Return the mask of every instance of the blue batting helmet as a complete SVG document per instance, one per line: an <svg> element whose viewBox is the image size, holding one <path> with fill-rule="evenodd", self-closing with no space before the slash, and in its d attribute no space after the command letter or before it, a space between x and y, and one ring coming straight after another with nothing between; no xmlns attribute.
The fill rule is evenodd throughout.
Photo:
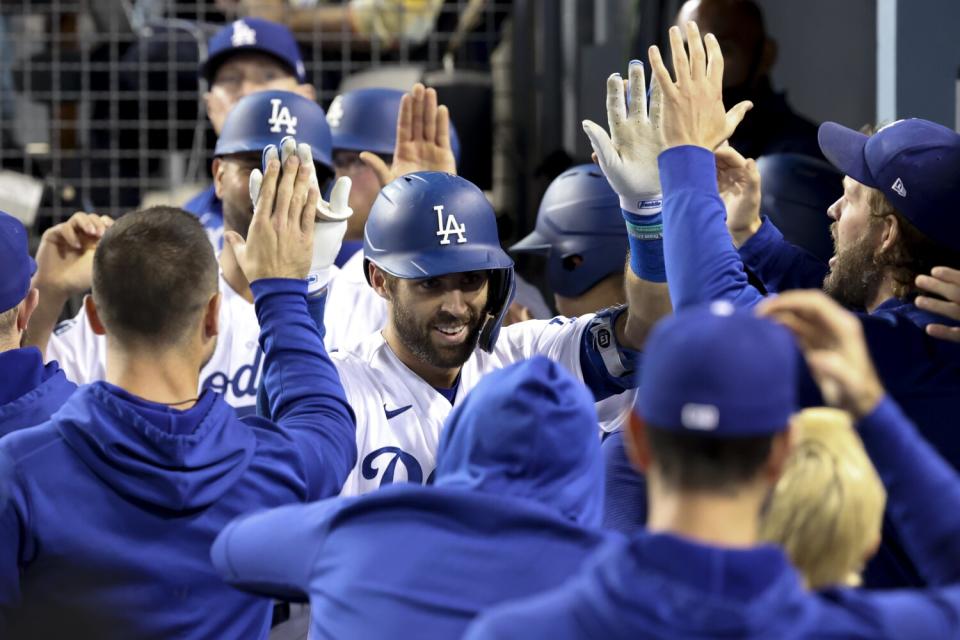
<svg viewBox="0 0 960 640"><path fill-rule="evenodd" d="M298 142L308 143L311 147L314 161L332 172L331 135L323 109L316 103L295 93L280 91L264 91L251 94L241 99L229 113L217 142L214 155L219 156L248 152L261 152L268 144L279 146L282 139L287 136L295 136Z"/></svg>
<svg viewBox="0 0 960 640"><path fill-rule="evenodd" d="M258 18L247 18L237 20L221 28L208 42L208 57L200 66L200 73L208 82L212 82L217 70L226 59L235 54L249 51L268 55L287 67L300 83L304 83L306 79L305 68L297 42L292 32L284 25Z"/></svg>
<svg viewBox="0 0 960 640"><path fill-rule="evenodd" d="M487 352L492 350L514 293L513 261L500 247L494 210L480 189L463 178L442 172L416 172L396 179L382 189L371 209L364 231L365 271L369 280L367 263L371 262L385 272L401 279L421 279L471 271L490 271L489 294L486 320L481 331L478 345Z"/></svg>
<svg viewBox="0 0 960 640"><path fill-rule="evenodd" d="M590 164L583 164L569 169L556 178L547 189L540 204L534 231L511 247L509 251L544 254L547 258L547 281L554 292L565 297L578 297L611 274L623 272L628 246L625 224L620 211L619 199L597 166ZM570 260L574 256L579 256L581 260L578 264Z"/></svg>
<svg viewBox="0 0 960 640"><path fill-rule="evenodd" d="M332 132L334 149L357 151L367 151L380 155L393 155L395 146L397 120L403 91L385 88L364 88L351 91L337 96L330 105L327 114L327 120ZM450 126L451 147L458 165L460 160L460 142L452 120Z"/></svg>

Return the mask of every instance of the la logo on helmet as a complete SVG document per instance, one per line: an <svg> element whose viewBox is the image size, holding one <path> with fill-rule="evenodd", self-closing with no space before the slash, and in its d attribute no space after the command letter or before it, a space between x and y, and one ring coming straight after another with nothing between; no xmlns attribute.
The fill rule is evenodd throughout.
<svg viewBox="0 0 960 640"><path fill-rule="evenodd" d="M329 126L334 129L339 127L344 114L342 103L342 96L338 95L333 100L327 112L327 121Z"/></svg>
<svg viewBox="0 0 960 640"><path fill-rule="evenodd" d="M256 31L241 20L238 20L233 23L233 31L231 37L231 43L233 47L251 46L256 44Z"/></svg>
<svg viewBox="0 0 960 640"><path fill-rule="evenodd" d="M278 98L276 99L271 99L272 113L268 121L271 126L270 131L274 133L279 133L282 127L286 127L286 134L295 135L298 122L298 118L291 115L288 107L282 105L282 100Z"/></svg>
<svg viewBox="0 0 960 640"><path fill-rule="evenodd" d="M468 242L465 235L466 231L465 224L460 224L452 213L446 216L446 220L444 222L444 205L437 205L432 208L436 211L438 228L436 235L441 238L439 245L447 245L451 244L450 235L457 235L457 244Z"/></svg>

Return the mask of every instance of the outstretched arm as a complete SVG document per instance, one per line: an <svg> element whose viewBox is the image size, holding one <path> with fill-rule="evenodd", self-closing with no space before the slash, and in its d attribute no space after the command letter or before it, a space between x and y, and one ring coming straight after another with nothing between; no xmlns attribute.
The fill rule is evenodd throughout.
<svg viewBox="0 0 960 640"><path fill-rule="evenodd" d="M852 414L858 421L858 430L866 448L888 491L888 511L907 553L930 585L960 584L960 476L919 433L893 400L885 392L870 357L861 320L819 290L789 291L766 301L758 310L787 326L796 335L811 372L827 402Z"/></svg>

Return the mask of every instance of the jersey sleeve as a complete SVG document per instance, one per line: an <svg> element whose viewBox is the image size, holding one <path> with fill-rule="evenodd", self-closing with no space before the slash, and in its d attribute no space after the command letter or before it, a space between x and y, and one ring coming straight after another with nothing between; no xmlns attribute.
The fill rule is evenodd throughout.
<svg viewBox="0 0 960 640"><path fill-rule="evenodd" d="M760 229L740 247L739 254L745 266L758 277L768 293L782 292L791 289L820 288L828 271L828 266L808 252L788 242L774 224L764 215Z"/></svg>
<svg viewBox="0 0 960 640"><path fill-rule="evenodd" d="M707 149L693 146L682 146L668 149L660 154L658 159L663 192L664 257L671 300L675 311L717 300L726 300L739 307L752 307L762 300L763 295L750 285L740 256L734 247L725 223L726 209L718 191L714 154Z"/></svg>
<svg viewBox="0 0 960 640"><path fill-rule="evenodd" d="M82 308L76 316L57 325L48 343L45 356L47 362L56 360L64 371L68 379L80 385L105 379L106 348L105 337L95 334Z"/></svg>
<svg viewBox="0 0 960 640"><path fill-rule="evenodd" d="M344 502L335 498L305 505L290 505L245 516L233 520L217 537L211 549L211 560L223 579L234 587L263 596L298 601L308 601L314 561L321 551L330 519Z"/></svg>
<svg viewBox="0 0 960 640"><path fill-rule="evenodd" d="M576 318L556 317L549 320L532 320L514 324L502 329L494 351L504 366L538 355L543 355L557 362L568 370L581 382L590 387L597 401L596 408L601 429L608 432L617 430L624 424L635 397L635 391L629 390L611 396L606 386L602 391L590 383L589 376L585 376L582 360L582 342L596 314L587 314Z"/></svg>

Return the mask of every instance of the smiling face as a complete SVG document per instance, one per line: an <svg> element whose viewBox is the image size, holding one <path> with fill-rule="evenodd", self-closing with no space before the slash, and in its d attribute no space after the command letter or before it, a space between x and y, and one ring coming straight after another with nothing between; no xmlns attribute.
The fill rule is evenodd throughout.
<svg viewBox="0 0 960 640"><path fill-rule="evenodd" d="M830 271L824 281L823 290L846 306L864 310L875 296L883 278L883 267L876 261L876 255L882 241L884 225L882 221L871 214L870 196L872 189L850 178L844 177L844 194L828 209L828 215L835 221L831 226L835 252L829 263Z"/></svg>
<svg viewBox="0 0 960 640"><path fill-rule="evenodd" d="M381 276L375 279L383 282L382 293L390 303L389 329L408 352L422 362L438 369L451 369L459 367L469 358L476 346L484 318L488 297L488 271L474 271L423 279L412 280Z"/></svg>

